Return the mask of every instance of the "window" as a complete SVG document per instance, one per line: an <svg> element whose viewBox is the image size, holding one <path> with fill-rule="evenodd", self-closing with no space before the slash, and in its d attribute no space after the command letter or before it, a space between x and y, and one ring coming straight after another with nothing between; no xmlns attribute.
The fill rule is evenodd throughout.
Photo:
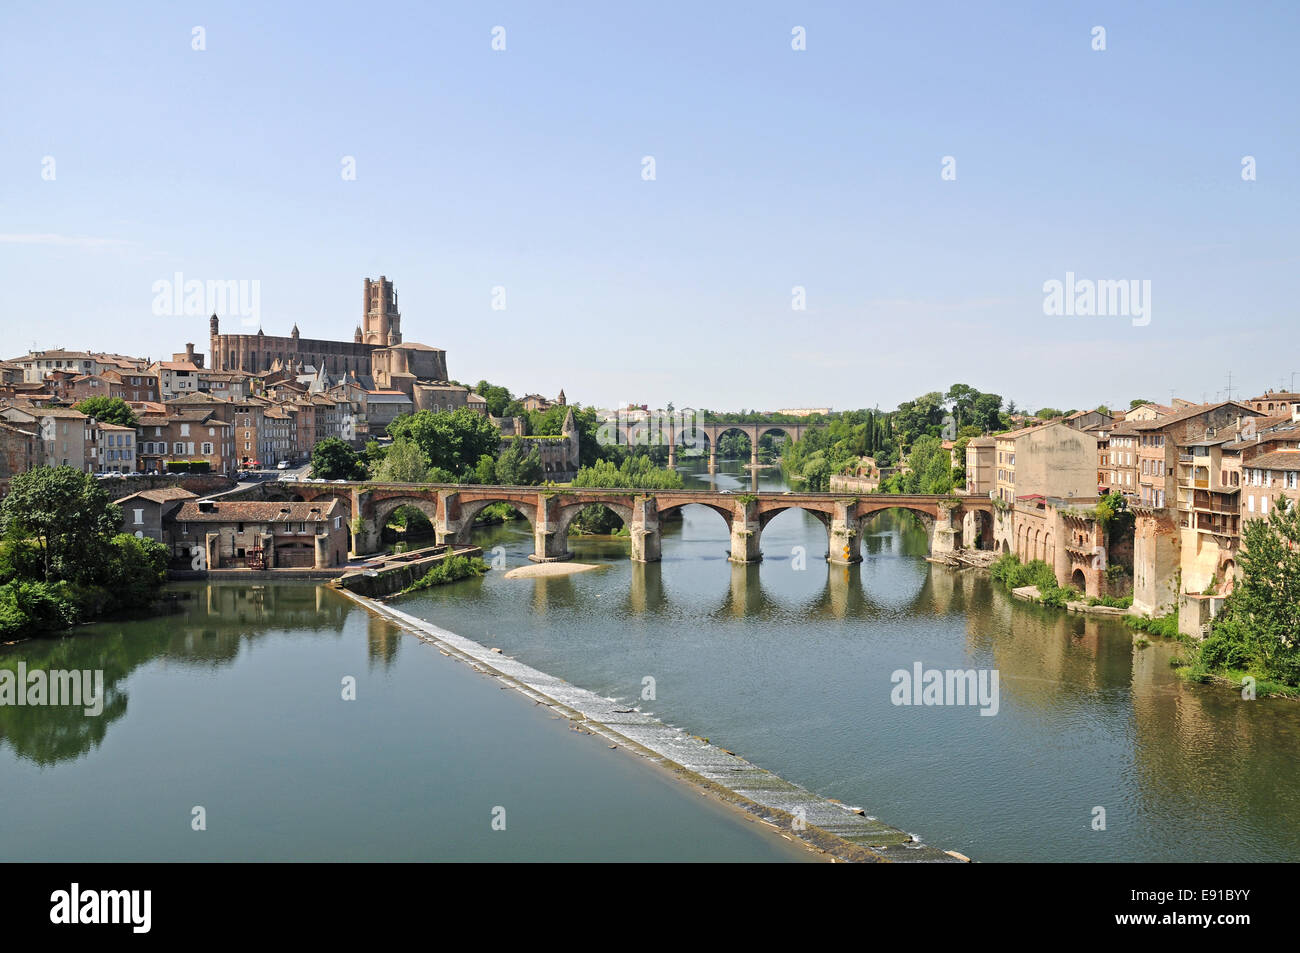
<svg viewBox="0 0 1300 953"><path fill-rule="evenodd" d="M187 423L182 423L180 426L180 436L190 436L190 425Z"/></svg>
<svg viewBox="0 0 1300 953"><path fill-rule="evenodd" d="M1260 506L1260 511L1262 515L1268 515L1268 504L1269 502L1267 496L1263 496L1265 497L1261 497Z"/></svg>
<svg viewBox="0 0 1300 953"><path fill-rule="evenodd" d="M1253 513L1255 512L1255 499L1253 495L1247 496L1247 504L1248 512Z"/></svg>
<svg viewBox="0 0 1300 953"><path fill-rule="evenodd" d="M134 520L134 525L143 525L143 508L133 508Z"/></svg>

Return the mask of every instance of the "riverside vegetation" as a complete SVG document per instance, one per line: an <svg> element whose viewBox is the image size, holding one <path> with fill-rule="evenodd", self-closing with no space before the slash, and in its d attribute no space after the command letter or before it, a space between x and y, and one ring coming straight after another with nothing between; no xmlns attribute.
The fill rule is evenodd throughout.
<svg viewBox="0 0 1300 953"><path fill-rule="evenodd" d="M1201 682L1217 679L1240 683L1247 677L1255 679L1257 693L1300 697L1300 512L1280 495L1268 517L1247 521L1238 558L1243 572L1204 640L1179 633L1177 611L1159 617L1126 616L1126 623L1138 633L1181 641L1186 651L1172 662L1184 677ZM991 576L1008 589L1037 585L1044 605L1064 607L1067 602L1083 598L1074 589L1060 586L1051 567L1039 559L1023 564L1014 554L1004 554L991 567ZM1132 597L1087 599L1088 604L1129 608ZM1139 636L1139 646L1147 644Z"/></svg>
<svg viewBox="0 0 1300 953"><path fill-rule="evenodd" d="M7 496L0 503L0 637L9 640L55 632L99 618L148 610L155 604L166 580L167 550L157 541L120 532L122 514L93 476L70 467L41 467L13 476Z"/></svg>
<svg viewBox="0 0 1300 953"><path fill-rule="evenodd" d="M450 555L429 569L425 575L401 591L400 594L406 594L457 581L468 578L481 576L487 572L489 567L481 557L468 557L457 555Z"/></svg>

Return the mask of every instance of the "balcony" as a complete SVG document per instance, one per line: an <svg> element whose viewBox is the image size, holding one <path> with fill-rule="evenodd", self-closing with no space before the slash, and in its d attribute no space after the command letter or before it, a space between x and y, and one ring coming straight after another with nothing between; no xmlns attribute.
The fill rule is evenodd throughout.
<svg viewBox="0 0 1300 953"><path fill-rule="evenodd" d="M1239 512L1237 501L1228 501L1211 497L1205 499L1202 494L1192 501L1191 509L1199 513L1218 514L1237 516Z"/></svg>
<svg viewBox="0 0 1300 953"><path fill-rule="evenodd" d="M1209 517L1199 513L1195 518L1195 528L1198 533L1223 537L1234 538L1239 535L1239 522L1236 516L1221 516Z"/></svg>

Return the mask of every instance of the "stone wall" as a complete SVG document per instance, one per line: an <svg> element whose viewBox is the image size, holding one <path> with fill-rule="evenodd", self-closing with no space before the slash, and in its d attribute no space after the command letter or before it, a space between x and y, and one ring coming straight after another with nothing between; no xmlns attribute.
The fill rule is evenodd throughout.
<svg viewBox="0 0 1300 953"><path fill-rule="evenodd" d="M1180 549L1177 528L1167 516L1149 511L1136 514L1134 536L1134 581L1133 604L1136 609L1149 615L1162 615L1177 607Z"/></svg>

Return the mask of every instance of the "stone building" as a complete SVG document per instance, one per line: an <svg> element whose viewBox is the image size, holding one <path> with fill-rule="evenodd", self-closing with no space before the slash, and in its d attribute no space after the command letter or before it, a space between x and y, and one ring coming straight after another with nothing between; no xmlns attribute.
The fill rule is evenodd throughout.
<svg viewBox="0 0 1300 953"><path fill-rule="evenodd" d="M238 568L250 569L329 568L345 565L348 557L350 531L347 522L347 510L339 500L331 499L312 502L280 502L201 500L185 501L164 523L164 532L174 558L191 560L196 546L203 555L202 565L209 569Z"/></svg>
<svg viewBox="0 0 1300 953"><path fill-rule="evenodd" d="M1018 496L1029 495L1061 497L1095 498L1097 487L1098 439L1096 434L1075 429L1058 420L1053 422L996 435L995 496L1007 504L1013 504Z"/></svg>
<svg viewBox="0 0 1300 953"><path fill-rule="evenodd" d="M96 429L97 441L94 468L97 472L133 473L137 471L137 461L136 428L99 422Z"/></svg>
<svg viewBox="0 0 1300 953"><path fill-rule="evenodd" d="M574 478L580 468L580 444L579 433L572 409L566 412L560 436L522 436L522 419L516 417L516 430L513 434L503 435L500 451L506 450L517 440L524 441L526 451L536 450L541 461L544 481L565 482Z"/></svg>
<svg viewBox="0 0 1300 953"><path fill-rule="evenodd" d="M232 474L237 466L233 436L234 428L215 411L199 408L178 413L172 416L152 415L141 417L137 423L138 435L137 441L140 470L146 473L166 473L169 463L207 461L210 473Z"/></svg>
<svg viewBox="0 0 1300 953"><path fill-rule="evenodd" d="M990 436L973 438L967 443L965 464L966 476L965 491L967 495L987 497L996 492L997 482L996 452L997 438Z"/></svg>
<svg viewBox="0 0 1300 953"><path fill-rule="evenodd" d="M16 474L28 471L37 465L38 455L38 436L35 427L25 428L15 423L0 421L0 479L6 479Z"/></svg>
<svg viewBox="0 0 1300 953"><path fill-rule="evenodd" d="M405 395L415 410L448 410L469 405L469 388L449 382L445 350L403 340L397 298L392 282L382 275L378 280L364 279L362 319L351 342L329 341L302 337L295 324L288 336L270 336L260 329L254 334L221 334L218 315L210 318L211 369L216 372L240 372L263 377L267 393L282 398L295 382L308 392L328 389L340 381L351 381L368 390L395 391Z"/></svg>
<svg viewBox="0 0 1300 953"><path fill-rule="evenodd" d="M1244 402L1254 409L1262 413L1270 415L1284 415L1289 416L1300 411L1300 393L1289 391L1267 391L1263 394L1250 399Z"/></svg>
<svg viewBox="0 0 1300 953"><path fill-rule="evenodd" d="M20 407L11 405L0 409L0 419L24 430L34 431L37 435L36 454L36 466L69 466L84 472L92 472L97 455L98 425L94 419L69 408L43 407Z"/></svg>
<svg viewBox="0 0 1300 953"><path fill-rule="evenodd" d="M122 531L141 538L146 537L165 544L166 540L163 527L164 519L169 516L186 501L197 499L196 494L179 487L161 487L132 494L113 501L121 509L123 516Z"/></svg>

